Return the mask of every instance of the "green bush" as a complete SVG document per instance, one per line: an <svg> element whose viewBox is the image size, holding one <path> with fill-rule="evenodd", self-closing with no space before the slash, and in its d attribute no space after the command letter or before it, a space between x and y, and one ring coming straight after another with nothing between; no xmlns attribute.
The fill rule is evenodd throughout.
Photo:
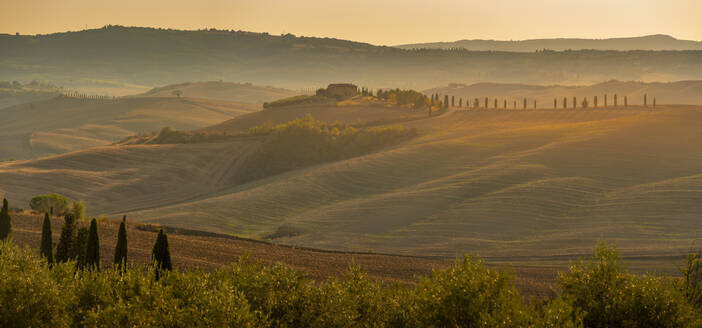
<svg viewBox="0 0 702 328"><path fill-rule="evenodd" d="M69 200L61 195L55 194L47 194L45 195L40 195L33 197L30 201L30 208L35 211L41 213L49 213L55 215L63 215L67 213L69 206Z"/></svg>
<svg viewBox="0 0 702 328"><path fill-rule="evenodd" d="M547 328L612 327L700 327L700 317L679 287L682 279L664 279L627 273L618 261L614 249L602 246L597 248L595 262L578 262L560 276L562 295L537 306L525 305L510 276L498 270L485 268L481 261L468 258L455 262L454 266L421 279L416 287L383 284L369 279L359 267L353 265L344 278L318 282L312 281L303 274L285 265L266 266L243 258L229 266L211 273L196 271L163 271L156 281L154 268L139 268L98 270L75 270L75 262L57 263L51 267L31 250L15 248L10 240L0 244L0 327L340 327L524 327Z"/></svg>
<svg viewBox="0 0 702 328"><path fill-rule="evenodd" d="M453 267L445 271L435 271L431 277L423 279L412 294L413 299L408 308L408 319L410 326L417 327L520 327L527 326L532 318L531 310L522 304L520 293L511 283L511 277L504 273L496 270L484 268L482 261L466 258L456 262Z"/></svg>
<svg viewBox="0 0 702 328"><path fill-rule="evenodd" d="M585 327L700 327L702 323L699 315L681 291L675 287L674 283L669 279L647 275L639 276L627 272L620 261L615 248L601 244L595 249L595 261L581 261L572 265L569 272L560 273L559 278L563 299L585 313L583 320Z"/></svg>

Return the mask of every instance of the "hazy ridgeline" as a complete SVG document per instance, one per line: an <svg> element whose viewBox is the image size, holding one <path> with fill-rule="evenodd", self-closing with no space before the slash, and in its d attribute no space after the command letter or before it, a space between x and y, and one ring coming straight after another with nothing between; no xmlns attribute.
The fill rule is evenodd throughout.
<svg viewBox="0 0 702 328"><path fill-rule="evenodd" d="M217 80L246 81L292 88L308 87L325 84L331 81L351 81L376 88L388 86L426 88L458 81L469 83L486 81L540 84L578 84L599 82L612 79L625 80L658 80L663 81L696 79L702 76L702 51L603 51L589 50L556 52L544 51L528 53L429 49L408 50L326 38L297 37L292 35L275 36L259 33L211 30L185 31L112 26L100 29L35 36L0 35L0 74L6 79L28 80L35 77L48 80L77 79L98 76L102 79L145 85L159 85L184 81Z"/></svg>

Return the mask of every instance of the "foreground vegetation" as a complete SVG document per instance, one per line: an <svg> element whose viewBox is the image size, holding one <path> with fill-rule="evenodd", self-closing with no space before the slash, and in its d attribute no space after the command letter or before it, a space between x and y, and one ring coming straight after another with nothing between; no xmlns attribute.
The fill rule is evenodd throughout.
<svg viewBox="0 0 702 328"><path fill-rule="evenodd" d="M702 324L700 310L694 301L700 290L696 283L684 278L679 279L632 275L625 270L613 248L603 245L596 248L594 260L574 263L569 271L560 274L560 293L556 298L534 305L524 304L509 275L501 271L484 268L482 261L470 258L459 260L450 268L425 277L414 287L384 285L368 279L359 267L351 267L345 279L314 283L303 274L284 265L264 266L244 258L226 268L210 273L195 271L161 271L157 280L155 269L133 267L126 270L76 270L74 262L58 263L51 266L31 250L18 248L7 240L0 245L0 327L158 326L181 327L201 326L260 327L698 327ZM688 267L698 271L699 257L692 256Z"/></svg>

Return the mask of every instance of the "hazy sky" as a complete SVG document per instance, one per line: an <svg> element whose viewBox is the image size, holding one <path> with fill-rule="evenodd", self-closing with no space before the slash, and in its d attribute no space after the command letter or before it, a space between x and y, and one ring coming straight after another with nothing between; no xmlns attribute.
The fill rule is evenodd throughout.
<svg viewBox="0 0 702 328"><path fill-rule="evenodd" d="M698 17L702 11L702 0L435 0L431 1L409 0L325 0L124 0L0 0L0 33L44 34L53 32L94 28L109 24L135 26L168 27L182 29L215 28L269 32L273 34L288 33L307 36L326 36L387 45L434 41L450 41L476 38L514 40L536 38L567 37L599 38L656 34L669 34L682 39L702 40L702 21Z"/></svg>

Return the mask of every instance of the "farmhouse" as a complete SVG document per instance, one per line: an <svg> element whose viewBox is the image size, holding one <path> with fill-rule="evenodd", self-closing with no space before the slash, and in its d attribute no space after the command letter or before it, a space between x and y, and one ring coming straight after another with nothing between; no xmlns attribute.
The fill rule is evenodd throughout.
<svg viewBox="0 0 702 328"><path fill-rule="evenodd" d="M350 98L357 95L358 89L356 85L352 84L330 84L327 88L327 94L331 96L342 98Z"/></svg>

